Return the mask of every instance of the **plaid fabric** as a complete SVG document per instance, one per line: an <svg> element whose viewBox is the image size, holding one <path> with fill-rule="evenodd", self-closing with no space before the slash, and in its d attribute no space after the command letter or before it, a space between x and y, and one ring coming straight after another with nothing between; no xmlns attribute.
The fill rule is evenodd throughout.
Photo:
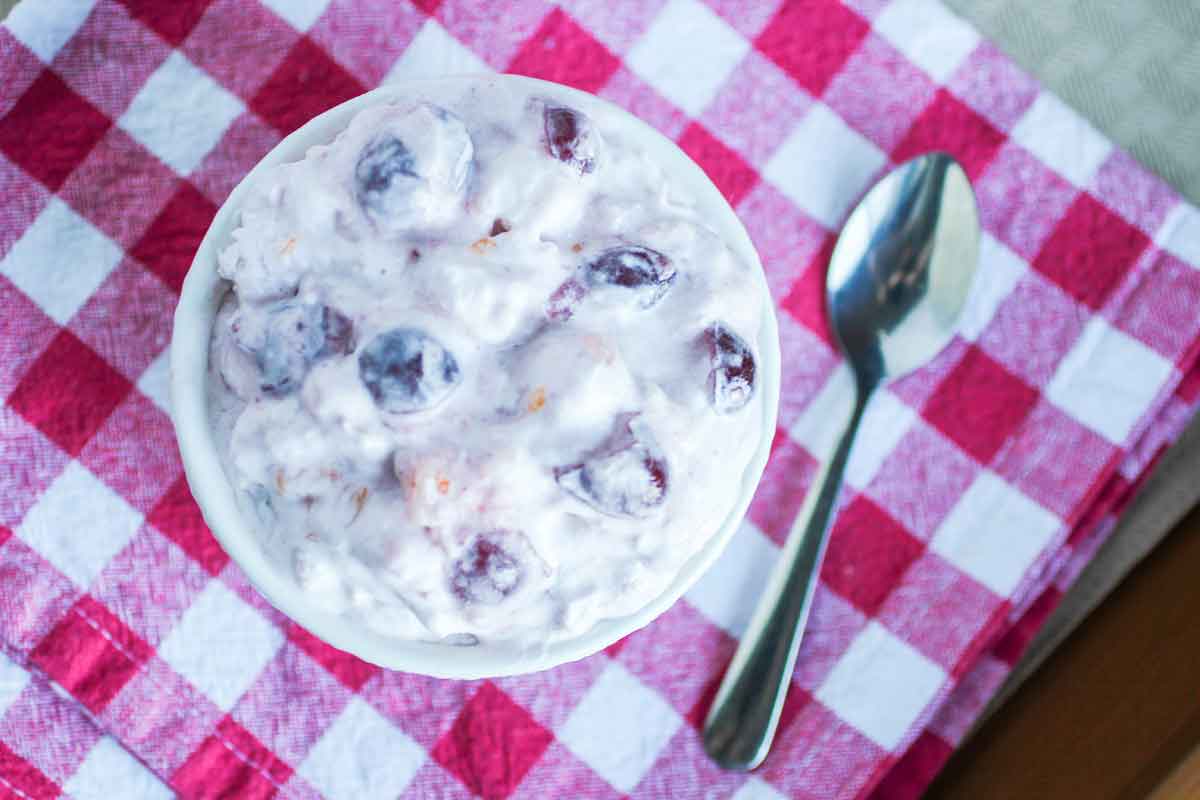
<svg viewBox="0 0 1200 800"><path fill-rule="evenodd" d="M520 2L498 15L482 0L43 0L17 6L0 37L0 471L0 786L20 797L368 797L911 797L919 794L958 742L1152 465L1200 402L1200 215L933 0L800 0L785 2L570 0L556 7ZM780 312L785 384L772 459L748 518L717 566L659 621L594 657L537 675L480 682L441 681L381 670L326 646L267 606L210 536L184 483L165 406L170 313L195 246L227 191L276 141L317 112L389 79L479 69L506 70L564 82L608 97L659 127L703 166L742 216L760 250ZM800 502L849 405L850 385L823 318L820 281L838 225L859 193L891 164L933 147L953 152L975 180L985 231L981 272L961 336L933 365L888 387L867 414L774 752L754 776L721 772L704 758L697 729Z"/></svg>

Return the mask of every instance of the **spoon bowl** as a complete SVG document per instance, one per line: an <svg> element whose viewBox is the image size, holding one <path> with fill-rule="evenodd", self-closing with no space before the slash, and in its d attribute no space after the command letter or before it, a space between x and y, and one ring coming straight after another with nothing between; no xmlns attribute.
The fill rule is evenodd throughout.
<svg viewBox="0 0 1200 800"><path fill-rule="evenodd" d="M843 475L859 425L874 391L885 381L916 369L936 356L954 337L978 260L979 220L973 192L963 168L945 153L929 153L899 166L874 186L852 212L836 244L828 270L826 299L831 325L855 378L856 394L850 420L799 513L777 565L720 686L704 727L704 746L711 758L726 769L753 769L765 759L775 733L814 592Z"/></svg>
<svg viewBox="0 0 1200 800"><path fill-rule="evenodd" d="M826 302L833 331L857 377L877 380L902 376L932 359L952 338L968 294L979 250L979 224L973 190L963 168L946 153L929 153L905 163L886 175L863 199L850 215L836 243L827 272Z"/></svg>

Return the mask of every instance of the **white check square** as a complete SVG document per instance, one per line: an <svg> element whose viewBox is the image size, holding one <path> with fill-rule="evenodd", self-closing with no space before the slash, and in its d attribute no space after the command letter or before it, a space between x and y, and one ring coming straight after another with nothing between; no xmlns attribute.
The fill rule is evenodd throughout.
<svg viewBox="0 0 1200 800"><path fill-rule="evenodd" d="M947 80L978 45L980 37L975 29L936 0L894 0L879 14L874 23L875 30L919 67L941 84Z"/></svg>
<svg viewBox="0 0 1200 800"><path fill-rule="evenodd" d="M395 797L401 794L426 760L425 750L360 697L354 695L340 715L328 728L310 751L297 772L331 800L354 800L367 797Z"/></svg>
<svg viewBox="0 0 1200 800"><path fill-rule="evenodd" d="M1173 370L1172 363L1136 339L1110 325L1098 315L1090 319L1076 343L1060 363L1046 390L1046 397L1073 417L1115 444L1122 445L1158 395Z"/></svg>
<svg viewBox="0 0 1200 800"><path fill-rule="evenodd" d="M1077 186L1084 187L1111 153L1113 145L1079 114L1049 92L1042 92L1013 128L1011 137L1041 161Z"/></svg>
<svg viewBox="0 0 1200 800"><path fill-rule="evenodd" d="M916 418L915 412L888 390L883 389L874 393L863 419L846 467L845 477L848 484L857 489L865 489L878 471L883 462L913 425Z"/></svg>
<svg viewBox="0 0 1200 800"><path fill-rule="evenodd" d="M1003 598L1010 598L1030 568L1064 524L1058 517L988 470L982 470L935 532L930 544L931 550Z"/></svg>
<svg viewBox="0 0 1200 800"><path fill-rule="evenodd" d="M1180 202L1169 214L1160 229L1156 237L1157 245L1194 268L1200 269L1200 210L1185 202Z"/></svg>
<svg viewBox="0 0 1200 800"><path fill-rule="evenodd" d="M0 262L0 272L32 299L49 316L60 324L65 324L84 304L122 259L122 249L57 197L53 197Z"/></svg>
<svg viewBox="0 0 1200 800"><path fill-rule="evenodd" d="M324 12L331 0L263 0L264 4L299 31L304 32L308 31Z"/></svg>
<svg viewBox="0 0 1200 800"><path fill-rule="evenodd" d="M852 204L887 161L885 154L871 142L844 122L825 105L817 102L807 115L770 158L764 168L764 176L785 195L814 219L830 229L836 228Z"/></svg>
<svg viewBox="0 0 1200 800"><path fill-rule="evenodd" d="M991 321L1000 305L1012 292L1029 269L1028 264L1016 253L990 234L983 232L980 241L979 271L972 285L960 324L960 334L969 341L976 341Z"/></svg>
<svg viewBox="0 0 1200 800"><path fill-rule="evenodd" d="M749 42L700 0L669 0L643 35L627 54L626 62L632 70L669 100L695 118L709 105L725 81L749 50Z"/></svg>
<svg viewBox="0 0 1200 800"><path fill-rule="evenodd" d="M728 546L714 564L686 594L685 598L715 624L733 636L739 638L746 628L765 584L778 560L779 548L749 520L745 520L731 539Z"/></svg>
<svg viewBox="0 0 1200 800"><path fill-rule="evenodd" d="M0 717L9 708L28 684L31 677L28 671L10 659L7 655L0 653Z"/></svg>
<svg viewBox="0 0 1200 800"><path fill-rule="evenodd" d="M898 747L911 727L948 678L940 667L873 620L855 638L815 693L818 700L886 750L893 751Z"/></svg>
<svg viewBox="0 0 1200 800"><path fill-rule="evenodd" d="M137 798L141 800L169 800L176 795L163 784L157 776L135 758L111 736L105 735L96 742L85 759L64 787L67 793L78 800L110 800L114 798Z"/></svg>
<svg viewBox="0 0 1200 800"><path fill-rule="evenodd" d="M18 536L80 587L88 587L110 561L136 534L142 523L142 515L77 461L72 461L29 510L17 531Z"/></svg>
<svg viewBox="0 0 1200 800"><path fill-rule="evenodd" d="M389 72L385 82L403 79L438 77L447 75L492 72L492 68L471 50L464 45L431 17L424 24Z"/></svg>
<svg viewBox="0 0 1200 800"><path fill-rule="evenodd" d="M258 612L243 601L219 579L213 579L195 600L159 648L159 654L170 666L208 696L222 710L228 711L252 684L283 643L282 633Z"/></svg>
<svg viewBox="0 0 1200 800"><path fill-rule="evenodd" d="M170 415L169 382L169 350L164 350L146 369L137 381L137 388L161 410Z"/></svg>
<svg viewBox="0 0 1200 800"><path fill-rule="evenodd" d="M245 110L242 101L222 87L178 51L173 52L146 82L118 121L118 125L178 173L185 176L191 173L219 141L228 127Z"/></svg>
<svg viewBox="0 0 1200 800"><path fill-rule="evenodd" d="M680 716L661 696L644 685L617 663L609 664L573 711L557 734L563 744L607 781L622 792L631 792L654 763L682 723Z"/></svg>
<svg viewBox="0 0 1200 800"><path fill-rule="evenodd" d="M843 362L830 375L822 387L803 410L788 432L792 439L803 446L814 458L823 461L830 457L853 409L856 390L852 373Z"/></svg>
<svg viewBox="0 0 1200 800"><path fill-rule="evenodd" d="M38 0L37 2L19 3L13 8L3 23L17 38L43 62L49 63L85 21L95 6L94 0Z"/></svg>
<svg viewBox="0 0 1200 800"><path fill-rule="evenodd" d="M756 777L752 777L737 790L730 800L786 800L786 795L778 791L764 781Z"/></svg>

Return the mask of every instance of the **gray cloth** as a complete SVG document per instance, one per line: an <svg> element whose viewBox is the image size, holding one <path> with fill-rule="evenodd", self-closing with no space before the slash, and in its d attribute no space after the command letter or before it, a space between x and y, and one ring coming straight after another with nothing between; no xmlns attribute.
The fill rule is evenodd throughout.
<svg viewBox="0 0 1200 800"><path fill-rule="evenodd" d="M1094 125L1194 202L1200 203L1200 0L946 0L948 5L973 23L1024 68L1090 120Z"/></svg>

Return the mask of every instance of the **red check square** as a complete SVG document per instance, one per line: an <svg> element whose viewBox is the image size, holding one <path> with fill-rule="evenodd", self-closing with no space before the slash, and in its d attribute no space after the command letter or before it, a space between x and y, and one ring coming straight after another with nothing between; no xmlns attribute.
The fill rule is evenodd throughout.
<svg viewBox="0 0 1200 800"><path fill-rule="evenodd" d="M179 292L188 269L218 207L187 181L180 181L175 193L130 253L174 291Z"/></svg>
<svg viewBox="0 0 1200 800"><path fill-rule="evenodd" d="M297 624L293 622L288 624L287 637L309 656L327 670L343 684L353 691L357 691L369 680L380 672L380 668L332 646L319 639Z"/></svg>
<svg viewBox="0 0 1200 800"><path fill-rule="evenodd" d="M953 751L952 746L931 732L923 731L898 761L887 772L872 794L873 797L886 798L918 798L923 794Z"/></svg>
<svg viewBox="0 0 1200 800"><path fill-rule="evenodd" d="M987 465L1024 421L1037 401L1038 393L973 344L925 403L923 411L924 418L981 463Z"/></svg>
<svg viewBox="0 0 1200 800"><path fill-rule="evenodd" d="M736 206L759 180L757 171L747 163L734 151L714 136L704 127L698 123L692 123L677 141L679 145L705 172L722 193L731 206Z"/></svg>
<svg viewBox="0 0 1200 800"><path fill-rule="evenodd" d="M31 652L30 660L83 704L91 713L99 713L123 688L152 654L152 649L99 602L85 595Z"/></svg>
<svg viewBox="0 0 1200 800"><path fill-rule="evenodd" d="M766 469L748 511L748 517L774 542L782 546L819 466L815 458L802 447L794 442L783 429L777 429Z"/></svg>
<svg viewBox="0 0 1200 800"><path fill-rule="evenodd" d="M804 88L815 96L820 96L869 32L870 26L864 19L837 0L791 0L787 1L755 42L758 49L785 70Z"/></svg>
<svg viewBox="0 0 1200 800"><path fill-rule="evenodd" d="M321 48L308 37L301 37L270 77L249 102L250 108L283 134L290 133L314 117L334 106L364 92L366 88Z"/></svg>
<svg viewBox="0 0 1200 800"><path fill-rule="evenodd" d="M620 60L562 10L555 8L542 22L539 28L527 41L508 66L508 72L539 78L565 84L588 92L597 92L620 67Z"/></svg>
<svg viewBox="0 0 1200 800"><path fill-rule="evenodd" d="M924 549L924 545L869 498L860 494L848 503L838 515L830 536L820 578L831 588L850 601L867 615L874 615L908 568Z"/></svg>
<svg viewBox="0 0 1200 800"><path fill-rule="evenodd" d="M808 329L819 336L831 349L836 347L835 340L829 320L825 297L825 276L836 242L835 235L826 233L818 249L798 272L799 276L781 302L781 307Z"/></svg>
<svg viewBox="0 0 1200 800"><path fill-rule="evenodd" d="M9 398L9 405L70 455L76 456L133 387L130 382L70 331L63 329L26 373Z"/></svg>
<svg viewBox="0 0 1200 800"><path fill-rule="evenodd" d="M1081 193L1058 224L1033 262L1034 267L1076 299L1093 309L1099 309L1130 271L1150 242L1149 237L1086 193Z"/></svg>
<svg viewBox="0 0 1200 800"><path fill-rule="evenodd" d="M53 800L61 795L61 788L36 767L12 751L4 742L0 741L0 774L13 793L5 792L5 796L27 800Z"/></svg>
<svg viewBox="0 0 1200 800"><path fill-rule="evenodd" d="M1011 666L1015 666L1037 632L1050 614L1057 606L1063 595L1056 587L1050 586L1045 589L996 644L992 651L995 656Z"/></svg>
<svg viewBox="0 0 1200 800"><path fill-rule="evenodd" d="M508 797L554 739L553 734L540 725L526 710L515 703L491 682L484 682L463 708L454 723L432 750L431 757L457 778L474 793L489 800L501 800Z"/></svg>
<svg viewBox="0 0 1200 800"><path fill-rule="evenodd" d="M77 94L54 72L46 69L20 98L8 114L0 119L0 150L15 163L50 189L56 191L99 141L112 124L109 118Z"/></svg>
<svg viewBox="0 0 1200 800"><path fill-rule="evenodd" d="M976 179L991 161L1005 140L1005 135L984 118L944 89L940 89L892 154L894 160L899 163L931 150L945 151L955 157L963 166L970 178Z"/></svg>
<svg viewBox="0 0 1200 800"><path fill-rule="evenodd" d="M185 478L181 475L147 517L146 521L173 541L207 571L214 575L220 572L229 561L229 557L212 535L204 521L199 508L192 497Z"/></svg>
<svg viewBox="0 0 1200 800"><path fill-rule="evenodd" d="M279 785L287 781L292 773L291 767L281 761L255 737L228 716L218 723L216 729L171 777L170 786L183 797L200 799L237 798L244 800L265 800L276 795Z"/></svg>
<svg viewBox="0 0 1200 800"><path fill-rule="evenodd" d="M213 0L172 0L166 3L159 0L120 0L129 10L132 16L157 33L167 42L175 47L181 44L195 26Z"/></svg>

